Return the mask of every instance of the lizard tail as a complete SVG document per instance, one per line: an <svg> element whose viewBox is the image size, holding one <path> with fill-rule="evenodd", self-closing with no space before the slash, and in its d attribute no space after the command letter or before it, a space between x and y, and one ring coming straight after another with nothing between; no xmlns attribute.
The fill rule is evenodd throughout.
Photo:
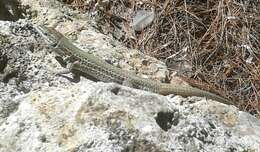
<svg viewBox="0 0 260 152"><path fill-rule="evenodd" d="M215 100L225 104L232 105L233 103L229 100L225 98L215 94L193 87L187 86L179 86L171 84L161 84L159 91L159 94L166 95L173 94L180 95L184 97L191 96L205 97L209 99Z"/></svg>

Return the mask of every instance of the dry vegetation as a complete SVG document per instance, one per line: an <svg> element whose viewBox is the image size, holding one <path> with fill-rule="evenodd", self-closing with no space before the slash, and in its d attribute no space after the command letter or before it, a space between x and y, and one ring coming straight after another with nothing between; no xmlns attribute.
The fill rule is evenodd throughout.
<svg viewBox="0 0 260 152"><path fill-rule="evenodd" d="M82 11L87 11L91 13L98 23L98 27L102 32L112 35L129 47L138 49L143 52L150 55L166 61L170 70L177 70L178 73L193 85L200 86L203 81L204 88L213 88L226 95L235 101L236 106L259 117L260 115L260 2L256 0L159 0L95 0L90 1L78 0L67 0L66 3ZM133 17L138 10L150 10L154 9L156 15L152 24L140 32L134 32L131 27L131 22ZM177 64L184 66L175 66Z"/></svg>

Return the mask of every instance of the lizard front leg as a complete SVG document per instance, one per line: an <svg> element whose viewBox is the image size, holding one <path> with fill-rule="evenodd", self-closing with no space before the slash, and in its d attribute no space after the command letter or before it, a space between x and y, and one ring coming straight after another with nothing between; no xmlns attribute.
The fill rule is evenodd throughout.
<svg viewBox="0 0 260 152"><path fill-rule="evenodd" d="M65 63L65 69L63 70L61 70L57 72L56 73L55 75L61 76L66 78L73 82L79 82L80 80L80 74L78 74L78 72L72 69L74 69L73 67L77 64L79 64L79 61L70 62L72 61L70 61L70 57L64 59L60 58L63 63ZM64 75L65 74L70 74L68 73L72 73L72 78ZM59 60L58 62L60 62Z"/></svg>

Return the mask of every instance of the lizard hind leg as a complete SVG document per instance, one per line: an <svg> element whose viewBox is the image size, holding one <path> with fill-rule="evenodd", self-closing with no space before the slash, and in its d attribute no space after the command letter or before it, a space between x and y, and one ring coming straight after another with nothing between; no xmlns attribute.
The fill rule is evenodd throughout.
<svg viewBox="0 0 260 152"><path fill-rule="evenodd" d="M136 81L128 79L125 79L122 84L123 86L127 86L128 87L142 90L154 92L155 91L151 90L151 88L141 85L137 83L136 82Z"/></svg>

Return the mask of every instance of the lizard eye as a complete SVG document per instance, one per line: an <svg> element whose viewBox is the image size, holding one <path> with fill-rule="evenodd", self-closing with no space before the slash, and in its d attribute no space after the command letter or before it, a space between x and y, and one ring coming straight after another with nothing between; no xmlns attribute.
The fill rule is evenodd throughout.
<svg viewBox="0 0 260 152"><path fill-rule="evenodd" d="M52 41L50 44L52 47L56 47L57 45L57 43Z"/></svg>

